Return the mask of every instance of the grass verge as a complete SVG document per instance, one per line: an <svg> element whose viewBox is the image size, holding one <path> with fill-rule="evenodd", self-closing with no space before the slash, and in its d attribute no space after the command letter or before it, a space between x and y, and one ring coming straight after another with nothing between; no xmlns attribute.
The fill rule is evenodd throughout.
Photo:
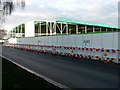
<svg viewBox="0 0 120 90"><path fill-rule="evenodd" d="M21 88L22 89L29 89L27 88L34 89L40 89L49 88L53 88L58 90L58 89L60 90L60 88L53 85L54 84L49 83L43 79L37 76L26 71L7 60L3 58L2 59L2 85L3 89L6 89L10 88L15 89Z"/></svg>

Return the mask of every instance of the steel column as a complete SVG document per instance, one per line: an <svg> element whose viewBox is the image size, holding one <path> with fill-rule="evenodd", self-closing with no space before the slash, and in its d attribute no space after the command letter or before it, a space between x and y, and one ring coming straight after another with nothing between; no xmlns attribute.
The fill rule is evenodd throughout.
<svg viewBox="0 0 120 90"><path fill-rule="evenodd" d="M16 29L15 28L12 30L15 30L15 39L16 37Z"/></svg>
<svg viewBox="0 0 120 90"><path fill-rule="evenodd" d="M41 35L41 21L39 27L40 25L40 37Z"/></svg>
<svg viewBox="0 0 120 90"><path fill-rule="evenodd" d="M12 39L13 37L13 29L12 31Z"/></svg>
<svg viewBox="0 0 120 90"><path fill-rule="evenodd" d="M16 38L17 36L17 28L15 28L16 32Z"/></svg>
<svg viewBox="0 0 120 90"><path fill-rule="evenodd" d="M95 27L93 25L93 32L95 32Z"/></svg>
<svg viewBox="0 0 120 90"><path fill-rule="evenodd" d="M50 21L50 35L52 35L52 23Z"/></svg>
<svg viewBox="0 0 120 90"><path fill-rule="evenodd" d="M48 22L46 22L46 35L48 35Z"/></svg>
<svg viewBox="0 0 120 90"><path fill-rule="evenodd" d="M101 31L101 26L100 28L100 33Z"/></svg>
<svg viewBox="0 0 120 90"><path fill-rule="evenodd" d="M61 24L61 31L60 29L62 35L62 22Z"/></svg>
<svg viewBox="0 0 120 90"><path fill-rule="evenodd" d="M106 27L106 33L108 31Z"/></svg>
<svg viewBox="0 0 120 90"><path fill-rule="evenodd" d="M68 24L66 22L66 34L68 34Z"/></svg>
<svg viewBox="0 0 120 90"><path fill-rule="evenodd" d="M76 33L78 33L78 23L76 26Z"/></svg>
<svg viewBox="0 0 120 90"><path fill-rule="evenodd" d="M20 33L19 27L18 25L19 35Z"/></svg>
<svg viewBox="0 0 120 90"><path fill-rule="evenodd" d="M113 29L112 30L113 32Z"/></svg>
<svg viewBox="0 0 120 90"><path fill-rule="evenodd" d="M21 38L22 36L22 23L21 26L21 31L20 29L21 33Z"/></svg>
<svg viewBox="0 0 120 90"><path fill-rule="evenodd" d="M54 33L56 36L56 22L54 22L54 27L55 31Z"/></svg>
<svg viewBox="0 0 120 90"><path fill-rule="evenodd" d="M85 24L85 33L87 33L87 26Z"/></svg>

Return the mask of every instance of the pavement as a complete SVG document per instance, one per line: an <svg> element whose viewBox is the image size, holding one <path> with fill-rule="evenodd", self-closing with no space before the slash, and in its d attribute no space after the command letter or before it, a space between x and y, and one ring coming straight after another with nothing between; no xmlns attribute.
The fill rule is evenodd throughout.
<svg viewBox="0 0 120 90"><path fill-rule="evenodd" d="M28 68L33 71L40 74L65 86L73 89L74 88L119 88L120 85L119 80L120 82L119 75L120 77L119 71L120 66L114 63L104 64L104 63L100 61L90 60L88 59L74 58L62 56L57 55L55 56L51 54L49 54L33 52L22 50L12 49L14 48L3 47L2 50L2 56L6 57L15 62L23 66Z"/></svg>

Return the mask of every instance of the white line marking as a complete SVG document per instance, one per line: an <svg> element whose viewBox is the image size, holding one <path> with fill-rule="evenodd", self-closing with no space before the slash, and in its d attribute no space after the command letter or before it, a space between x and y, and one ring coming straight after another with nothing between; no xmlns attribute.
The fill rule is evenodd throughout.
<svg viewBox="0 0 120 90"><path fill-rule="evenodd" d="M71 90L71 89L55 81L44 76L31 70L32 69L28 69L28 68L21 65L15 62L10 59L9 59L6 57L0 55L0 57L2 57L8 60L16 65L29 72L36 75L37 76L42 78L48 82L53 84L54 85L59 87L60 88L66 88L70 90Z"/></svg>
<svg viewBox="0 0 120 90"><path fill-rule="evenodd" d="M59 59L55 59L58 61L68 63L74 63L72 62L64 61Z"/></svg>

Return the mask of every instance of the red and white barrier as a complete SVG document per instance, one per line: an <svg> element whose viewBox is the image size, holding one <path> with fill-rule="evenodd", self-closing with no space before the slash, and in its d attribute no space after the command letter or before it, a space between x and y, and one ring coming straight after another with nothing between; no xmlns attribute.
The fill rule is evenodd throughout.
<svg viewBox="0 0 120 90"><path fill-rule="evenodd" d="M57 46L52 46L54 45L50 46L46 45L42 45L26 44L17 44L11 43L9 44L5 44L2 46L10 47L15 49L19 48L17 49L25 50L34 51L38 51L42 53L44 52L49 53L51 53L55 55L57 54L61 55L70 56L73 58L76 57L90 59L94 59L103 61L105 63L113 62L118 63L120 63L120 54L119 56L120 50L116 49L109 49L101 48L103 49L97 48L91 48L81 47L83 48L79 47L73 47Z"/></svg>

